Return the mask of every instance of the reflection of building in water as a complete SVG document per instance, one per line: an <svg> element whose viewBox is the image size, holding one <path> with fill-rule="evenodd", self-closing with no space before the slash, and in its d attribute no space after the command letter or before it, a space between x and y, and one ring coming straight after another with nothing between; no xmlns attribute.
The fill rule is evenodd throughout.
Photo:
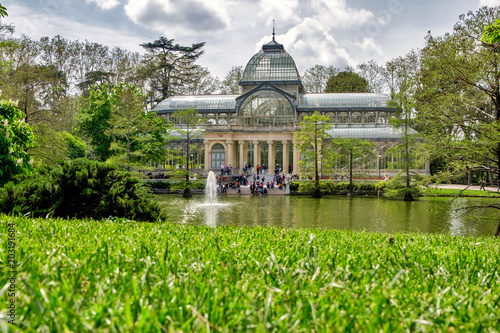
<svg viewBox="0 0 500 333"><path fill-rule="evenodd" d="M402 157L387 152L388 148L402 141L402 132L393 129L388 123L389 118L394 115L395 109L386 107L389 99L386 95L375 93L333 93L311 94L306 93L293 59L273 37L272 41L262 46L262 50L253 56L247 64L239 83L243 91L242 95L219 95L173 96L165 99L153 109L160 116L175 122L171 116L173 112L193 108L208 121L201 129L197 143L198 147L191 156L193 166L201 166L205 174L210 170L219 171L221 165L232 165L234 173L241 173L246 163L255 166L265 164L268 170L274 170L277 165L285 171L292 165L294 175L298 173L299 161L301 157L295 139L295 134L299 129L299 124L305 116L310 116L316 110L330 118L333 127L330 133L332 137L359 138L377 142L377 157L363 166L363 173L375 175L386 174L390 164L397 167ZM334 168L338 173L347 170L347 161L338 161ZM413 166L416 172L428 173L428 165ZM172 144L174 149L182 149L182 142ZM410 130L413 135L417 132Z"/></svg>

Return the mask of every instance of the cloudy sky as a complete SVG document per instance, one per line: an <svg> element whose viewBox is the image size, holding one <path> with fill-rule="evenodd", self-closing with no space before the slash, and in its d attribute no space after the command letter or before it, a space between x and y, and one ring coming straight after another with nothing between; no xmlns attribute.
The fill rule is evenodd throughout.
<svg viewBox="0 0 500 333"><path fill-rule="evenodd" d="M59 34L70 40L86 40L136 51L141 51L139 44L153 41L162 35L186 46L199 42L206 42L205 53L199 60L200 64L207 67L212 74L222 78L233 66L245 66L248 61L271 37L274 19L277 39L293 57L301 74L308 68L316 64L333 65L337 67L352 66L374 59L380 64L395 57L401 56L413 49L422 47L426 34L430 30L433 35L441 35L451 31L460 14L475 11L482 5L491 6L500 5L500 0L21 0L3 0L1 4L7 7L9 16L3 21L16 25L16 35L25 34L36 39L42 36L53 36Z"/></svg>

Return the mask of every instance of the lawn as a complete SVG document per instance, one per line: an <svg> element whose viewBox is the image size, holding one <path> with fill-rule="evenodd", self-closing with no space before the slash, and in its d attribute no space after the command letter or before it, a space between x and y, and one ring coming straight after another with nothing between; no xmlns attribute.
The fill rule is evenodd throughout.
<svg viewBox="0 0 500 333"><path fill-rule="evenodd" d="M208 332L270 332L392 331L497 332L500 325L500 277L498 269L499 240L493 237L479 238L421 234L383 234L333 230L264 228L260 227L212 227L146 223L121 220L75 220L16 218L0 216L4 226L2 233L2 276L7 277L7 222L14 223L16 231L17 281L16 299L17 327L23 332ZM6 287L0 292L7 303Z"/></svg>

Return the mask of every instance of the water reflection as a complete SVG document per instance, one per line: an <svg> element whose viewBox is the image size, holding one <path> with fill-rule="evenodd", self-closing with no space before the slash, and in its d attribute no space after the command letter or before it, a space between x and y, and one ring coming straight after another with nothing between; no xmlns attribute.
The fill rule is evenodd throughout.
<svg viewBox="0 0 500 333"><path fill-rule="evenodd" d="M320 199L292 196L220 196L218 204L205 203L204 196L195 196L188 200L176 195L160 195L156 198L167 212L168 220L173 223L202 224L212 226L226 225L255 226L273 226L291 228L328 228L361 230L392 233L402 232L447 233L454 235L492 235L498 222L494 211L484 211L480 222L474 214L464 214L463 208L474 203L473 199L459 198L435 198L421 199L415 202L406 202L373 197L357 197L351 198L336 196L328 196Z"/></svg>

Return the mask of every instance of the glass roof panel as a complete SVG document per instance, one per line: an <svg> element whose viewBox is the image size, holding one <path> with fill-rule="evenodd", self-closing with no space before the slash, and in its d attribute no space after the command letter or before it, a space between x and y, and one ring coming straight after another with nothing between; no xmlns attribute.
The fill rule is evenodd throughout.
<svg viewBox="0 0 500 333"><path fill-rule="evenodd" d="M192 108L199 110L234 110L236 106L236 98L240 95L198 95L196 96L172 96L162 101L155 107L153 111L167 111L184 110Z"/></svg>
<svg viewBox="0 0 500 333"><path fill-rule="evenodd" d="M331 130L328 131L328 134L333 138L341 137L342 138L356 138L370 140L376 140L380 141L385 140L393 140L397 141L402 140L403 134L403 129L395 129L389 125L376 125L364 124L362 125L334 125ZM408 134L413 135L419 133L412 129L408 129Z"/></svg>
<svg viewBox="0 0 500 333"><path fill-rule="evenodd" d="M341 108L364 107L371 107L382 108L387 107L387 104L390 99L389 96L376 93L325 93L321 94L304 94L300 96L299 104L299 108Z"/></svg>
<svg viewBox="0 0 500 333"><path fill-rule="evenodd" d="M262 50L254 55L250 60L245 68L241 81L241 82L250 81L295 81L300 80L300 76L298 72L294 61L290 55L286 51L282 50L262 51Z"/></svg>

